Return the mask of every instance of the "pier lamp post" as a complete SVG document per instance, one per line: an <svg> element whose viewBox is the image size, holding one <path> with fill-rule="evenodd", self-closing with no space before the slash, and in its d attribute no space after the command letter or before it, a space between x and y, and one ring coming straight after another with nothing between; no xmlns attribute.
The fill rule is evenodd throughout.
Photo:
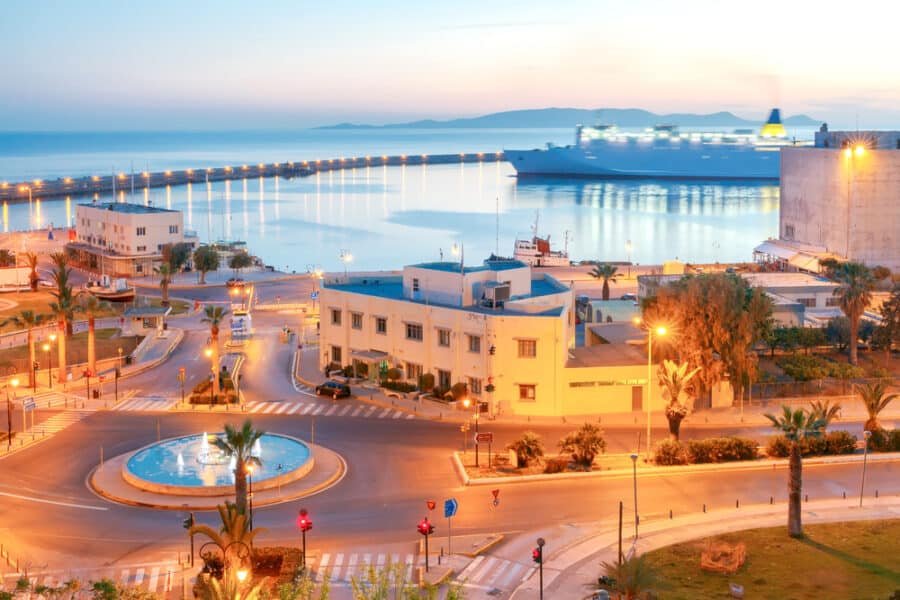
<svg viewBox="0 0 900 600"><path fill-rule="evenodd" d="M345 281L348 277L348 264L353 261L353 256L348 250L342 249L340 251L340 260L344 263Z"/></svg>
<svg viewBox="0 0 900 600"><path fill-rule="evenodd" d="M647 326L648 346L647 357L648 355L647 370L647 406L646 411L647 415L646 448L646 459L649 460L651 452L651 412L652 390L652 352L653 336L660 337L667 335L668 332L666 326L659 326L653 327ZM634 317L634 323L640 327L642 321L641 317Z"/></svg>
<svg viewBox="0 0 900 600"><path fill-rule="evenodd" d="M863 503L863 496L866 472L866 468L868 449L868 445L872 432L868 430L864 430L864 457L861 481L860 486L860 493L859 506L862 507Z"/></svg>
<svg viewBox="0 0 900 600"><path fill-rule="evenodd" d="M636 540L638 536L638 530L639 520L637 504L637 490L636 469L636 465L638 457L638 453L633 453L630 455L633 465L633 479L634 525L634 539ZM620 560L621 562L621 555Z"/></svg>

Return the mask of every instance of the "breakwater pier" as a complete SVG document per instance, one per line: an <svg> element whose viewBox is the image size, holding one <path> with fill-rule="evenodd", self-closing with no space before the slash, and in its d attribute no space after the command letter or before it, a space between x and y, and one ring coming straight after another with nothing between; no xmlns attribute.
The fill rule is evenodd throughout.
<svg viewBox="0 0 900 600"><path fill-rule="evenodd" d="M15 182L0 182L0 201L11 202L21 202L41 198L90 195L132 189L156 188L189 184L263 177L304 177L323 172L376 167L475 163L484 162L499 162L504 160L503 152L477 152L472 153L438 154L434 155L422 154L344 157L326 159L250 164L152 172L148 171L60 178L53 180L39 180Z"/></svg>

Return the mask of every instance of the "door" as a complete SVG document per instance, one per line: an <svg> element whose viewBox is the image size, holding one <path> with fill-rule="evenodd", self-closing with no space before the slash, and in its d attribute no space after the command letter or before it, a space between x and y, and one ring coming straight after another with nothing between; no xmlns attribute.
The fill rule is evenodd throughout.
<svg viewBox="0 0 900 600"><path fill-rule="evenodd" d="M642 411L643 386L632 386L632 411Z"/></svg>

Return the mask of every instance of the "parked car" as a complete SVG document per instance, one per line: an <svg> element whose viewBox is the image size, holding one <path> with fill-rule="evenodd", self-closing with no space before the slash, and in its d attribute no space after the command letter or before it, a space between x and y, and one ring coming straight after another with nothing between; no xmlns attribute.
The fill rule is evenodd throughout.
<svg viewBox="0 0 900 600"><path fill-rule="evenodd" d="M620 299L623 300L629 300L633 301L637 300L637 298L636 294L632 293L626 293L622 295Z"/></svg>
<svg viewBox="0 0 900 600"><path fill-rule="evenodd" d="M234 277L227 280L226 286L230 288L235 287L242 287L245 283L243 279L238 277Z"/></svg>
<svg viewBox="0 0 900 600"><path fill-rule="evenodd" d="M315 387L315 391L317 395L322 395L331 396L335 399L341 397L348 397L352 394L350 388L347 384L334 380L329 380Z"/></svg>

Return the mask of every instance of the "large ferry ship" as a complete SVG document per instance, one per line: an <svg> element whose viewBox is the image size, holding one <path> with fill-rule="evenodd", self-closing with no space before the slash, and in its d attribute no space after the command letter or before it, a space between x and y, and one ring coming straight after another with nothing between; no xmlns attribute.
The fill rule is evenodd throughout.
<svg viewBox="0 0 900 600"><path fill-rule="evenodd" d="M779 111L776 107L760 130L736 130L732 133L712 132L680 132L676 125L662 125L640 132L623 132L612 125L576 126L574 145L561 147L549 144L546 149L521 150L505 149L504 154L520 176L567 176L609 178L627 177L636 178L731 179L778 179L780 172L780 150L782 146L803 144L788 139Z"/></svg>

